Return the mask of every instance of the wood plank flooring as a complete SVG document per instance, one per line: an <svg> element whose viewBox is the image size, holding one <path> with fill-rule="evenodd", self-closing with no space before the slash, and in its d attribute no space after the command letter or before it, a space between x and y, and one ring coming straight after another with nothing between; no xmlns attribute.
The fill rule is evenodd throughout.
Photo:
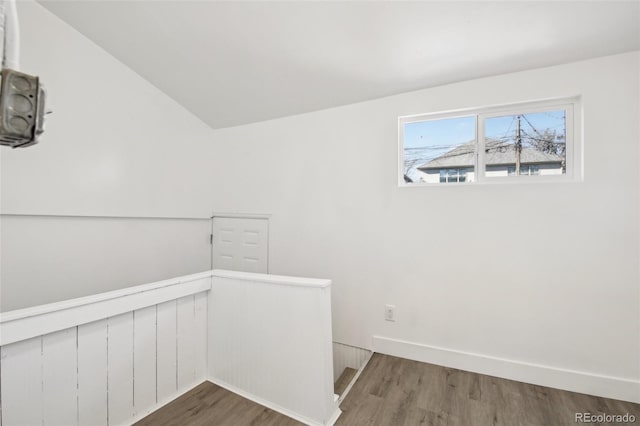
<svg viewBox="0 0 640 426"><path fill-rule="evenodd" d="M247 426L251 425L280 426L298 426L303 424L281 414L251 401L209 382L205 382L134 424L138 426L211 426L215 425L226 426Z"/></svg>
<svg viewBox="0 0 640 426"><path fill-rule="evenodd" d="M472 426L495 425L552 426L575 425L575 412L583 412L613 414L633 414L636 418L636 424L640 424L640 405L636 404L543 387L379 354L374 355L340 406L343 412L335 425L423 425Z"/></svg>
<svg viewBox="0 0 640 426"><path fill-rule="evenodd" d="M405 425L490 426L554 426L575 425L575 412L586 412L597 414L634 414L640 426L640 405L533 385L379 354L375 353L340 407L343 412L336 424L341 426L362 425L398 426ZM210 383L206 382L140 421L137 425L226 425L233 426L266 425L301 425L294 420L245 399ZM590 423L606 425L613 423Z"/></svg>
<svg viewBox="0 0 640 426"><path fill-rule="evenodd" d="M357 373L357 370L356 370L347 366L343 372L335 383L334 386L334 393L338 395L342 395L342 394L346 389L349 384Z"/></svg>

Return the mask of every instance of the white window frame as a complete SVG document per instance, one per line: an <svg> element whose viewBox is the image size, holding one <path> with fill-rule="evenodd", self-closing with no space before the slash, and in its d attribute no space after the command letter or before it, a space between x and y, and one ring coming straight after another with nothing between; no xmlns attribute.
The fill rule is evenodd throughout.
<svg viewBox="0 0 640 426"><path fill-rule="evenodd" d="M403 116L398 117L398 187L464 186L481 184L540 183L574 182L583 180L583 161L581 127L582 108L580 95L571 97L508 104L478 108ZM565 110L566 128L566 173L561 175L532 175L489 177L485 176L485 120L489 118L511 115L527 114L546 111L551 110ZM476 123L476 160L474 166L474 182L455 182L445 184L420 182L407 184L404 180L404 126L410 123L459 118L475 117Z"/></svg>

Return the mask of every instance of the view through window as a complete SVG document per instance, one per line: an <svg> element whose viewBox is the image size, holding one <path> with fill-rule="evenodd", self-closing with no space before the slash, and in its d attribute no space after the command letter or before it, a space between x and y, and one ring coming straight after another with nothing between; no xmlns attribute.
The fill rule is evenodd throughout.
<svg viewBox="0 0 640 426"><path fill-rule="evenodd" d="M545 108L522 106L518 108L508 108L506 113L483 111L462 116L425 115L400 118L401 134L401 179L405 185L417 184L472 183L481 180L517 180L521 176L561 176L567 174L567 157L570 145L568 123L572 109L571 104Z"/></svg>

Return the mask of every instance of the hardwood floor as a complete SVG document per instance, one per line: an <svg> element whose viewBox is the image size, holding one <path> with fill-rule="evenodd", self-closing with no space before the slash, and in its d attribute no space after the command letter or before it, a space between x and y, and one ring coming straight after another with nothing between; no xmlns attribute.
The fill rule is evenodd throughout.
<svg viewBox="0 0 640 426"><path fill-rule="evenodd" d="M375 354L341 405L343 413L335 425L426 425L471 426L495 425L552 426L575 425L575 412L583 412L613 414L633 414L636 418L636 424L640 424L640 405L533 385L379 354Z"/></svg>
<svg viewBox="0 0 640 426"><path fill-rule="evenodd" d="M343 412L335 425L363 425L397 426L406 425L489 426L553 426L576 425L575 412L615 415L629 413L636 417L636 424L640 424L640 405L631 403L553 389L374 353L369 363L340 406ZM201 385L140 421L137 425L226 425L233 426L266 425L301 425L298 422L207 382ZM606 425L614 423L590 423L597 425Z"/></svg>
<svg viewBox="0 0 640 426"><path fill-rule="evenodd" d="M303 424L281 414L251 401L209 382L205 382L136 423L137 426L187 426L211 426L215 425L226 426L248 426L252 425L279 426L298 426Z"/></svg>
<svg viewBox="0 0 640 426"><path fill-rule="evenodd" d="M342 394L346 389L349 384L357 373L357 370L347 367L340 376L334 385L334 393L338 395L342 395Z"/></svg>

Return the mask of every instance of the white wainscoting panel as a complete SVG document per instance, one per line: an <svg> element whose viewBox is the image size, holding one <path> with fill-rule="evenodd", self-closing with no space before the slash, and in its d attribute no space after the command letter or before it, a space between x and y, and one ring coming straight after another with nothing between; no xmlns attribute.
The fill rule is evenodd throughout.
<svg viewBox="0 0 640 426"><path fill-rule="evenodd" d="M177 374L178 390L187 390L191 388L195 380L195 368L194 370L195 356L194 352L195 344L195 301L193 296L189 296L177 300L177 316L178 342L177 363L178 369Z"/></svg>
<svg viewBox="0 0 640 426"><path fill-rule="evenodd" d="M157 305L157 399L160 404L168 402L177 392L177 335L176 300Z"/></svg>
<svg viewBox="0 0 640 426"><path fill-rule="evenodd" d="M133 398L134 404L134 412L136 416L147 414L147 410L155 405L157 396L156 393L157 386L156 381L156 307L153 306L134 311L134 392Z"/></svg>
<svg viewBox="0 0 640 426"><path fill-rule="evenodd" d="M78 410L79 424L100 426L108 424L108 359L107 336L107 319L78 326Z"/></svg>
<svg viewBox="0 0 640 426"><path fill-rule="evenodd" d="M108 323L108 402L109 424L114 425L124 424L129 419L133 417L133 346L133 313L129 312L115 317L109 318Z"/></svg>
<svg viewBox="0 0 640 426"><path fill-rule="evenodd" d="M9 345L1 347L2 375L1 379L2 401L2 426L19 425L37 425L42 424L43 414L42 373L42 337L22 341Z"/></svg>
<svg viewBox="0 0 640 426"><path fill-rule="evenodd" d="M339 413L333 394L333 366L331 338L331 308L330 281L302 279L236 272L214 271L209 301L209 364L210 380L217 384L308 424L317 425L329 425Z"/></svg>
<svg viewBox="0 0 640 426"><path fill-rule="evenodd" d="M372 352L369 350L357 347L336 342L333 342L333 359L334 371L333 376L335 382L346 368L351 368L358 370L362 367L370 356Z"/></svg>
<svg viewBox="0 0 640 426"><path fill-rule="evenodd" d="M208 293L199 293L194 295L195 311L194 313L195 317L194 331L195 337L195 347L194 352L195 356L194 367L194 373L195 381L199 382L208 376L207 367L207 347L208 337L207 333L208 327Z"/></svg>
<svg viewBox="0 0 640 426"><path fill-rule="evenodd" d="M127 425L135 422L208 378L214 382L241 395L310 425L332 425L340 413L333 394L333 355L331 337L331 281L225 271L203 273L74 300L0 314L0 426L45 425Z"/></svg>
<svg viewBox="0 0 640 426"><path fill-rule="evenodd" d="M43 424L48 425L72 425L77 423L77 351L76 328L71 328L46 335L42 337L42 369L43 377L42 381L43 391Z"/></svg>
<svg viewBox="0 0 640 426"><path fill-rule="evenodd" d="M208 291L202 292L90 322L79 319L79 325L39 336L20 339L17 333L12 336L13 342L0 347L0 426L46 425L128 425L143 417L206 379ZM42 324L43 320L36 317L58 315L55 309L47 308L24 317L25 321ZM158 292L166 292L166 285L152 290L145 286L142 292L130 292L138 304L142 293L146 293L150 300L156 300ZM24 320L9 312L10 321L17 322L15 330L24 329L27 337L34 332L18 323ZM74 303L72 308L84 313L85 305ZM193 285L186 283L184 289L189 295L193 290ZM114 305L114 312L119 312L120 307ZM181 379L182 389L178 385L177 377Z"/></svg>

